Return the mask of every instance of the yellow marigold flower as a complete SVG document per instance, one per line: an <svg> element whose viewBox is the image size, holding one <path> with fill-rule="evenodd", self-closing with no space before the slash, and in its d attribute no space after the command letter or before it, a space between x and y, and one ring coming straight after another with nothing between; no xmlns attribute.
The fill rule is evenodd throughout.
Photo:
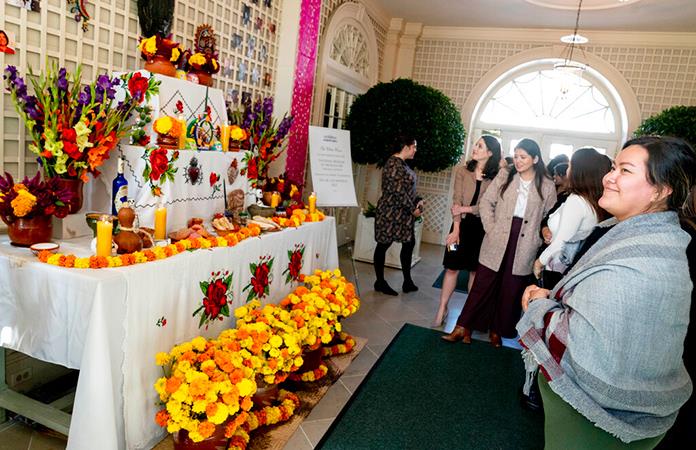
<svg viewBox="0 0 696 450"><path fill-rule="evenodd" d="M180 54L180 50L176 47L172 49L172 55L170 59L171 62L176 62L179 58Z"/></svg>
<svg viewBox="0 0 696 450"><path fill-rule="evenodd" d="M156 360L156 364L159 366L163 366L169 363L171 358L169 354L165 352L160 352L158 353L157 353L155 358Z"/></svg>
<svg viewBox="0 0 696 450"><path fill-rule="evenodd" d="M143 253L143 252L138 251L133 253L134 258L136 263L142 263L147 262L147 259Z"/></svg>
<svg viewBox="0 0 696 450"><path fill-rule="evenodd" d="M169 132L172 126L172 119L168 116L162 116L155 120L154 125L155 130L157 133L165 135Z"/></svg>
<svg viewBox="0 0 696 450"><path fill-rule="evenodd" d="M46 262L51 265L59 265L61 255L57 254L54 254L49 257Z"/></svg>
<svg viewBox="0 0 696 450"><path fill-rule="evenodd" d="M189 60L189 64L200 66L202 66L206 63L206 59L204 55L201 53L195 53L195 54L191 56Z"/></svg>
<svg viewBox="0 0 696 450"><path fill-rule="evenodd" d="M224 422L228 418L229 413L227 405L221 402L213 403L214 407L209 406L206 410L206 415L209 421L214 424L218 425Z"/></svg>
<svg viewBox="0 0 696 450"><path fill-rule="evenodd" d="M177 423L172 421L170 421L167 426L167 431L170 433L176 433L181 430L181 426Z"/></svg>
<svg viewBox="0 0 696 450"><path fill-rule="evenodd" d="M256 383L249 379L245 378L235 385L239 391L239 396L244 397L251 395L255 393L257 388Z"/></svg>
<svg viewBox="0 0 696 450"><path fill-rule="evenodd" d="M189 430L189 434L188 435L190 439L194 442L200 442L204 439L205 439L203 435L202 435L197 431L193 431Z"/></svg>
<svg viewBox="0 0 696 450"><path fill-rule="evenodd" d="M206 408L208 403L204 400L197 400L193 402L192 411L195 413L202 413L206 411Z"/></svg>
<svg viewBox="0 0 696 450"><path fill-rule="evenodd" d="M89 258L76 258L75 261L74 267L77 268L89 268Z"/></svg>
<svg viewBox="0 0 696 450"><path fill-rule="evenodd" d="M144 48L146 53L153 55L157 52L156 39L156 35L151 37L144 40Z"/></svg>
<svg viewBox="0 0 696 450"><path fill-rule="evenodd" d="M218 69L218 65L217 61L213 58L212 57L211 62L213 66L214 70L217 70Z"/></svg>
<svg viewBox="0 0 696 450"><path fill-rule="evenodd" d="M37 200L36 196L35 196L28 191L24 189L20 189L17 193L17 197L11 201L11 205L13 209L15 216L19 217L23 217L30 213L36 204Z"/></svg>
<svg viewBox="0 0 696 450"><path fill-rule="evenodd" d="M191 341L191 343L194 349L198 351L202 351L205 350L206 345L207 341L206 339L200 336L198 336Z"/></svg>
<svg viewBox="0 0 696 450"><path fill-rule="evenodd" d="M245 138L246 133L240 127L236 125L232 125L230 128L230 138L234 140L241 140Z"/></svg>
<svg viewBox="0 0 696 450"><path fill-rule="evenodd" d="M276 348L280 347L283 343L283 339L279 336L277 335L273 335L270 339L269 343L274 347Z"/></svg>

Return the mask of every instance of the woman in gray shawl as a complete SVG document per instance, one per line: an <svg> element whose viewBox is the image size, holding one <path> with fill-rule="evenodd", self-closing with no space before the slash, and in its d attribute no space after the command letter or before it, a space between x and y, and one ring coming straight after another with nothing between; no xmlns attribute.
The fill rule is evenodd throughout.
<svg viewBox="0 0 696 450"><path fill-rule="evenodd" d="M680 228L677 212L684 204L696 176L696 153L685 141L673 138L642 137L627 142L603 181L604 192L598 204L615 217L601 223L587 236L578 236L566 245L564 251L571 268L552 291L529 285L521 299L525 314L517 325L528 369L539 364L539 383L544 404L546 449L653 448L673 424L679 409L691 394L692 385L682 360L683 343L687 328L692 287L685 252L690 237Z"/></svg>

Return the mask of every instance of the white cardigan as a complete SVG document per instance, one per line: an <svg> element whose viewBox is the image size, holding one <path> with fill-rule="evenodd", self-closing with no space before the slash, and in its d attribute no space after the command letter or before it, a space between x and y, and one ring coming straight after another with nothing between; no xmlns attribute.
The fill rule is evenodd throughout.
<svg viewBox="0 0 696 450"><path fill-rule="evenodd" d="M572 193L563 204L553 213L549 217L548 222L548 226L552 234L552 241L539 257L540 262L549 270L560 272L565 271L566 267L560 260L560 257L564 244L579 232L589 232L598 222L597 217L592 207L585 199L580 196Z"/></svg>

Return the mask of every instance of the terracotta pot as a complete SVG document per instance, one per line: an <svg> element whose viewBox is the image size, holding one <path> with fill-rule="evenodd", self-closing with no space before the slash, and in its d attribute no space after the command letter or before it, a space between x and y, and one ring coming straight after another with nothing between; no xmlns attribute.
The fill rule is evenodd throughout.
<svg viewBox="0 0 696 450"><path fill-rule="evenodd" d="M175 137L167 135L162 135L158 134L157 139L157 145L163 148L170 149L179 149L179 137Z"/></svg>
<svg viewBox="0 0 696 450"><path fill-rule="evenodd" d="M213 76L205 71L193 69L188 72L196 75L198 79L199 84L211 87L213 86Z"/></svg>
<svg viewBox="0 0 696 450"><path fill-rule="evenodd" d="M150 72L164 75L172 77L176 77L176 68L172 62L166 57L158 54L155 54L152 58L147 60L144 65L144 68Z"/></svg>
<svg viewBox="0 0 696 450"><path fill-rule="evenodd" d="M272 197L272 192L270 192L266 191L268 192L263 192L263 201L265 205L269 206L271 205Z"/></svg>
<svg viewBox="0 0 696 450"><path fill-rule="evenodd" d="M302 373L315 370L320 366L322 362L323 349L320 345L317 349L313 350L304 350L302 355L303 361L303 365L298 369L297 373Z"/></svg>
<svg viewBox="0 0 696 450"><path fill-rule="evenodd" d="M252 397L251 399L254 405L258 407L263 407L275 405L277 403L279 396L279 388L277 384L267 384L261 376L257 375L256 379L257 389L256 393Z"/></svg>
<svg viewBox="0 0 696 450"><path fill-rule="evenodd" d="M69 204L69 214L74 214L78 212L82 207L83 201L83 190L84 184L82 180L78 178L59 178L59 182L61 186L68 189L73 193L73 197Z"/></svg>
<svg viewBox="0 0 696 450"><path fill-rule="evenodd" d="M195 442L190 439L186 430L181 430L173 435L174 449L177 450L222 450L227 449L229 439L225 437L225 424L223 424L216 426L215 430L211 436L199 442Z"/></svg>
<svg viewBox="0 0 696 450"><path fill-rule="evenodd" d="M6 221L8 228L8 234L12 245L26 247L30 246L36 243L45 242L50 242L52 234L52 225L51 216L44 215L31 218L18 218L13 221Z"/></svg>

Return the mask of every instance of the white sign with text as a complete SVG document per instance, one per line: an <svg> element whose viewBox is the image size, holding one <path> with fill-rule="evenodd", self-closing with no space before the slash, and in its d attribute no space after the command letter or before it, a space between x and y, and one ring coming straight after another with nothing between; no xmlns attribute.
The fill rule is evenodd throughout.
<svg viewBox="0 0 696 450"><path fill-rule="evenodd" d="M309 142L312 184L317 197L317 206L328 206L335 207L358 206L354 186L350 148L350 132L346 130L309 126Z"/></svg>

